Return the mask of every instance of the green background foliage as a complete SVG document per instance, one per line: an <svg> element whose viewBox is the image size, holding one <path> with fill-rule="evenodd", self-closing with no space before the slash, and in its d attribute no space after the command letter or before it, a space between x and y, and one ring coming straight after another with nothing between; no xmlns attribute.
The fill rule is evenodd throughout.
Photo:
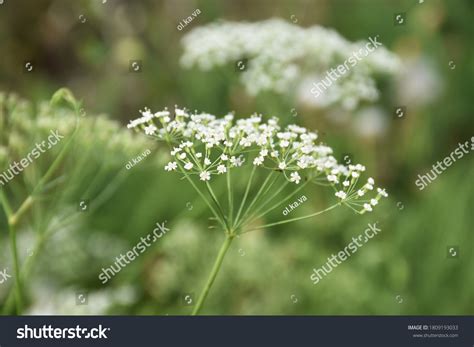
<svg viewBox="0 0 474 347"><path fill-rule="evenodd" d="M0 7L0 39L2 55L0 62L0 161L2 170L26 153L55 126L68 131L68 121L77 116L67 105L47 106L40 104L62 86L70 89L85 109L73 149L59 168L52 183L17 227L20 259L24 269L25 313L189 314L192 310L182 300L187 293L199 294L224 236L219 229L210 229L210 213L185 181L162 170L168 158L166 148L129 133L125 126L145 105L155 110L177 105L221 115L235 109L237 116L247 116L254 112L277 116L285 123L294 122L323 132L323 139L339 153L351 153L390 194L373 213L358 216L344 208L315 218L245 234L233 243L202 313L207 314L301 314L305 315L374 314L474 314L473 235L474 175L472 152L460 159L425 189L419 192L414 181L473 135L473 109L471 84L474 79L472 2L466 1L336 1L118 1L7 0ZM441 82L439 94L423 83L420 88L436 96L424 103L406 104L407 116L396 120L392 110L398 105L397 90L408 88L404 79L381 85L382 97L376 104L385 111L387 131L383 136L364 138L353 131L354 113L344 122L332 122L328 111L303 108L277 95L267 94L252 98L245 93L234 65L206 72L180 68L180 39L189 29L218 20L255 21L271 18L297 19L300 26L322 25L333 28L352 42L378 34L386 47L400 56L403 63L414 59L431 66ZM127 251L155 227L155 223L167 220L171 231L103 287L97 277L103 267L111 266L116 256ZM330 255L341 250L371 222L379 221L382 232L315 286L310 280L311 270L324 264ZM4 189L12 205L17 207L27 196L59 152L61 144L35 162ZM299 216L325 208L332 197L319 187L309 187L303 193L309 200L291 214ZM0 224L0 269L11 266L6 219L2 212ZM14 280L0 285L0 305L4 308ZM148 148L153 153L128 171L124 166ZM180 32L176 25L199 7L201 13ZM77 291L89 292L89 305L74 305ZM394 26L394 13L407 13L407 20L404 26ZM448 259L447 247L459 245L459 258ZM130 60L142 61L142 72L129 71ZM88 199L92 208L86 212L78 212L79 201ZM281 219L283 206L267 218L269 222ZM26 73L24 64L32 61L34 70Z"/></svg>

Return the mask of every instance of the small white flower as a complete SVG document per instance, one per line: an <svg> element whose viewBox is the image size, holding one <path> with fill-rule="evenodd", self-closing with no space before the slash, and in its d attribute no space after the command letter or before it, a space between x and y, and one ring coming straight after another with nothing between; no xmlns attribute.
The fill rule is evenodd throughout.
<svg viewBox="0 0 474 347"><path fill-rule="evenodd" d="M142 114L142 120L145 122L147 122L153 119L154 115L150 112L150 109L146 108L145 107L145 111L141 112Z"/></svg>
<svg viewBox="0 0 474 347"><path fill-rule="evenodd" d="M137 124L136 120L131 120L129 124L128 123L127 128L132 129L130 128L134 128L138 125Z"/></svg>
<svg viewBox="0 0 474 347"><path fill-rule="evenodd" d="M264 159L263 157L259 156L260 157L256 157L253 162L254 165L257 166L261 165L263 163Z"/></svg>
<svg viewBox="0 0 474 347"><path fill-rule="evenodd" d="M172 151L171 150L171 155L173 156L180 152L182 149L180 148L174 147Z"/></svg>
<svg viewBox="0 0 474 347"><path fill-rule="evenodd" d="M154 116L155 118L164 117L169 115L169 111L163 110L165 111L160 111L155 113Z"/></svg>
<svg viewBox="0 0 474 347"><path fill-rule="evenodd" d="M209 181L210 179L210 173L206 171L202 171L200 174L200 180L205 181Z"/></svg>
<svg viewBox="0 0 474 347"><path fill-rule="evenodd" d="M172 171L176 170L177 166L177 163L175 162L170 162L165 166L165 170L168 171Z"/></svg>
<svg viewBox="0 0 474 347"><path fill-rule="evenodd" d="M175 111L176 116L186 116L186 114L184 110L176 108Z"/></svg>
<svg viewBox="0 0 474 347"><path fill-rule="evenodd" d="M333 155L333 149L323 144L315 145L316 135L301 127L290 125L285 128L280 127L276 118L263 122L260 115L255 114L248 118L235 120L230 117L218 118L210 114L204 113L189 114L183 109L176 108L176 117L169 117L168 111L152 114L147 108L142 113L142 117L130 122L129 127L138 127L148 135L158 135L157 139L173 143L178 139L178 146L171 149L171 153L176 159L165 166L165 171L174 171L184 165L184 169L190 173L197 172L202 181L209 181L213 174L225 174L230 168L242 166L249 152L259 153L256 157L251 156L255 166L263 166L267 157L276 164L278 170L284 171L288 180L297 184L301 183L300 169L315 169L316 176L322 174L330 185L337 188L336 197L344 201L353 196L357 199L367 195L367 191L374 190L375 180L370 177L365 184L361 182L360 187L354 187L365 167L359 164L344 165L339 163ZM371 211L383 196L388 196L384 189L377 188L377 196L368 198L360 213ZM203 168L198 164L200 170L196 172L196 163L203 163ZM252 151L246 150L247 146L252 146ZM278 152L280 146L283 153ZM214 164L212 158L217 158Z"/></svg>
<svg viewBox="0 0 474 347"><path fill-rule="evenodd" d="M332 174L327 176L327 180L330 182L337 183L339 182L337 176Z"/></svg>
<svg viewBox="0 0 474 347"><path fill-rule="evenodd" d="M145 128L145 134L148 135L154 135L157 130L157 127L154 125L150 125L146 127Z"/></svg>
<svg viewBox="0 0 474 347"><path fill-rule="evenodd" d="M295 182L293 183L299 184L299 183L301 179L300 174L299 176L298 172L292 172L290 176L290 182Z"/></svg>
<svg viewBox="0 0 474 347"><path fill-rule="evenodd" d="M326 168L330 168L334 166L334 163L331 161L327 160L324 165Z"/></svg>
<svg viewBox="0 0 474 347"><path fill-rule="evenodd" d="M232 166L236 167L240 167L243 163L243 161L241 157L237 158L234 156L233 155L230 159L230 161L232 165Z"/></svg>
<svg viewBox="0 0 474 347"><path fill-rule="evenodd" d="M306 161L302 160L299 160L297 163L298 167L302 168L300 169L304 169L308 166L307 165Z"/></svg>
<svg viewBox="0 0 474 347"><path fill-rule="evenodd" d="M243 147L247 147L251 146L252 142L248 137L246 138L242 138L240 142L240 143Z"/></svg>

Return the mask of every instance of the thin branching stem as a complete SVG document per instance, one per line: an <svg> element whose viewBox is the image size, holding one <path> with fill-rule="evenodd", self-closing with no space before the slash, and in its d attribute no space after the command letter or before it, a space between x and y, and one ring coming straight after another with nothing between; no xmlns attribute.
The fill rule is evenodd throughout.
<svg viewBox="0 0 474 347"><path fill-rule="evenodd" d="M223 210L221 205L218 200L212 188L208 182L206 182L206 187L212 199L216 205L223 219L223 223L224 221L226 231L230 230L231 229L227 218Z"/></svg>
<svg viewBox="0 0 474 347"><path fill-rule="evenodd" d="M274 172L272 171L266 178L262 185L253 199L247 208L244 214L240 223L235 227L238 228L242 223L242 221L244 221L249 213L256 202L260 197L265 188L268 183L268 182L273 176Z"/></svg>
<svg viewBox="0 0 474 347"><path fill-rule="evenodd" d="M16 304L16 313L19 314L21 313L23 305L22 296L22 285L20 277L20 267L17 246L15 225L12 222L12 218L14 215L12 209L3 189L0 189L0 200L6 215L9 235L10 241L10 246L13 260L15 283L14 288Z"/></svg>
<svg viewBox="0 0 474 347"><path fill-rule="evenodd" d="M284 202L288 200L292 197L307 185L311 180L311 178L309 178L306 182L299 186L297 189L278 201L278 202L263 212L254 217L249 217L245 223L242 225L245 226L260 218L264 216L279 206ZM289 183L286 181L285 185ZM255 214L259 213L257 211ZM283 189L283 187L279 189ZM276 196L276 194L273 195ZM264 206L263 204L262 207Z"/></svg>
<svg viewBox="0 0 474 347"><path fill-rule="evenodd" d="M248 230L242 233L245 233L256 230L262 229L273 226L280 225L296 221L314 217L321 214L331 210L341 205L341 203L339 202L323 210L307 215L300 217L296 217L291 219L283 220L259 226L250 230Z"/></svg>
<svg viewBox="0 0 474 347"><path fill-rule="evenodd" d="M275 193L270 196L263 204L262 203L258 209L250 216L249 221L260 218L260 217L264 216L267 212L265 212L261 214L259 214L262 209L272 201L273 201L274 198L280 194L280 193L289 183L286 179L285 182L281 185L279 189L275 191ZM272 210L270 209L269 209L268 212ZM257 217L253 217L256 215L257 215ZM278 205L280 204L279 202Z"/></svg>
<svg viewBox="0 0 474 347"><path fill-rule="evenodd" d="M225 227L225 224L215 209L206 197L196 185L190 177L184 171L179 162L178 165L180 168L184 176L196 191L205 202L217 220L221 223L222 227L226 228Z"/></svg>
<svg viewBox="0 0 474 347"><path fill-rule="evenodd" d="M240 222L240 220L239 219L246 201L247 199L251 184L256 168L256 166L253 166L245 191L244 196L239 208L237 215L235 219L235 224L233 225L237 226Z"/></svg>
<svg viewBox="0 0 474 347"><path fill-rule="evenodd" d="M228 206L228 210L229 210L228 214L229 224L232 225L233 223L233 193L231 181L231 174L230 169L228 166L226 176L227 186Z"/></svg>

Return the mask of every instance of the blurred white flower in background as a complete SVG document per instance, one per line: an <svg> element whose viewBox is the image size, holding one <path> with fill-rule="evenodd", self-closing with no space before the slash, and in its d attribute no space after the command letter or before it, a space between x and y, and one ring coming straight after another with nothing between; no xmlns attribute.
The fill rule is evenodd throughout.
<svg viewBox="0 0 474 347"><path fill-rule="evenodd" d="M35 285L35 289L32 293L33 305L27 310L27 315L102 315L107 314L109 310L121 305L125 306L133 304L137 299L137 291L131 286L126 285L115 288L105 289L90 292L77 290L72 288L60 289L51 286L40 282Z"/></svg>
<svg viewBox="0 0 474 347"><path fill-rule="evenodd" d="M387 113L380 107L374 106L370 106L361 109L356 113L352 126L354 130L360 137L369 138L375 137L379 137L383 136L386 132L388 128L388 123L389 117Z"/></svg>
<svg viewBox="0 0 474 347"><path fill-rule="evenodd" d="M437 99L442 91L442 86L443 82L442 78L430 60L424 57L419 57L416 59L410 59L405 62L404 66L397 79L397 92L399 103L409 105L412 107L417 107L428 104Z"/></svg>
<svg viewBox="0 0 474 347"><path fill-rule="evenodd" d="M321 80L321 75L311 74L304 78L301 82L298 87L297 94L297 98L300 103L308 107L321 109L327 107L340 97L340 88L338 84L335 84L330 88L316 98L313 93L310 92L313 87L313 82Z"/></svg>
<svg viewBox="0 0 474 347"><path fill-rule="evenodd" d="M339 104L345 109L354 110L362 100L372 102L378 99L379 94L375 82L375 76L385 74L392 75L397 72L400 64L399 59L383 47L379 47L370 54L364 57L343 76L332 84L321 97L315 98L310 92L312 83L321 81L316 77L325 75L328 70L336 67L365 45L366 41L350 42L333 30L317 26L303 28L280 19L271 19L255 23L222 21L195 28L183 37L184 52L181 58L181 63L186 69L194 66L205 71L228 64L240 64L241 71L241 81L250 95L256 95L267 90L281 94L291 94L297 92L297 99L311 107L324 108L334 104Z"/></svg>

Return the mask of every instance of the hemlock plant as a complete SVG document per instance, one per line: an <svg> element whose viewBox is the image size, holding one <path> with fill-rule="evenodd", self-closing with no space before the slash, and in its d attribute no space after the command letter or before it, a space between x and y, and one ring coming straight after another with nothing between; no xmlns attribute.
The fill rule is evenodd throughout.
<svg viewBox="0 0 474 347"><path fill-rule="evenodd" d="M84 197L93 199L93 205L87 211L95 211L107 201L129 175L130 171L125 168L125 163L145 148L150 148L151 142L144 137L135 136L115 122L102 115L86 115L82 105L69 90L63 88L57 91L49 102L34 104L11 94L0 93L0 175L10 170L13 164L27 159L32 162L11 180L0 180L0 208L2 215L2 232L8 235L8 243L2 243L0 237L0 256L9 255L1 260L11 262L12 266L12 285L6 288L4 299L0 308L1 314L22 314L27 304L26 296L28 279L47 243L59 230L66 230L84 219L84 214L77 212L77 205ZM59 143L42 153L40 157L27 155L35 148L35 144L45 140L52 131L56 131L64 137ZM17 240L22 232L32 230L34 239L27 255Z"/></svg>
<svg viewBox="0 0 474 347"><path fill-rule="evenodd" d="M261 115L254 115L244 119L235 119L233 114L227 114L222 119L207 113L190 113L183 109L176 108L173 115L167 109L154 113L147 109L141 112L142 117L131 121L128 126L168 145L170 149L171 160L165 166L166 171L177 172L190 183L206 204L224 232L225 239L220 249L210 274L193 310L193 314L199 313L221 266L226 253L235 237L248 232L317 216L340 206L346 206L358 214L362 214L372 211L382 197L388 196L384 189L375 187L374 179L370 177L364 181L361 177L366 170L363 165L345 165L337 162L330 147L317 141L317 133L297 125L289 125L283 128L278 124L278 119L272 118L265 121ZM259 220L277 207L285 205L291 198L305 187L310 182L333 190L336 201L325 209L304 216L281 220L266 224L258 224ZM224 176L226 189L225 196L219 196L213 186L220 176ZM238 184L233 184L233 175L240 177L247 174L248 180L244 190L240 192ZM289 185L295 186L290 194L282 197L284 189ZM264 176L263 184L256 181L256 176Z"/></svg>

